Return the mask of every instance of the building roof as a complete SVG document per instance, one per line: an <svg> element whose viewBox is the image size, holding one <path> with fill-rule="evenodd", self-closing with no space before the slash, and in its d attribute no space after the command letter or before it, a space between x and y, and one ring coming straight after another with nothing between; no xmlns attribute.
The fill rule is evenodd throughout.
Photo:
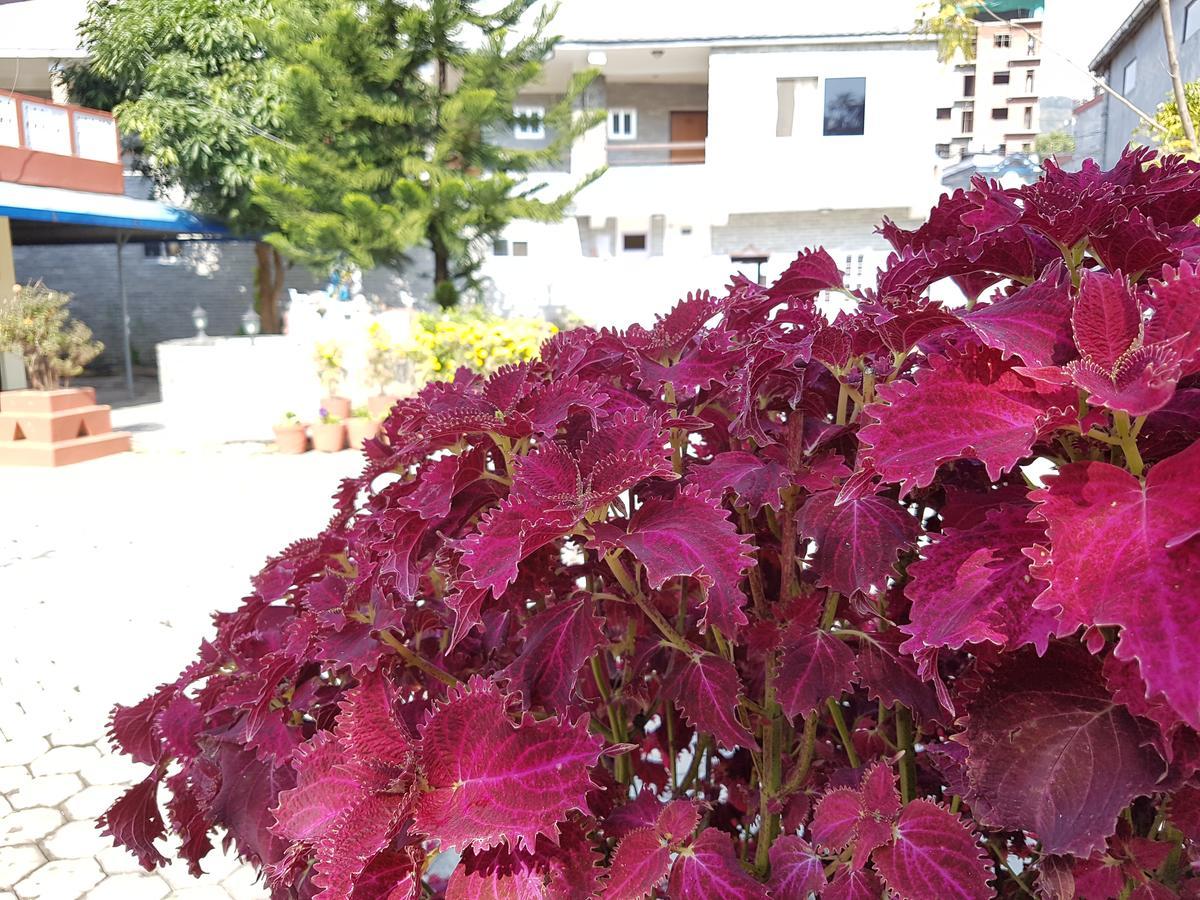
<svg viewBox="0 0 1200 900"><path fill-rule="evenodd" d="M131 240L160 240L167 235L198 234L219 238L228 236L228 230L222 225L184 210L153 201L137 199L122 195L95 193L0 182L0 215L12 219L13 242L33 244L64 243L90 243L113 240L118 233Z"/></svg>
<svg viewBox="0 0 1200 900"><path fill-rule="evenodd" d="M1148 19L1158 8L1158 0L1138 0L1137 4L1134 9L1105 44L1090 64L1090 69L1096 73L1100 73L1106 69L1114 56L1134 34L1140 30Z"/></svg>
<svg viewBox="0 0 1200 900"><path fill-rule="evenodd" d="M715 43L774 40L795 41L817 38L910 34L916 18L912 5L888 0L859 0L851 4L799 2L782 3L777 0L739 0L733 13L728 3L708 0L606 0L603 15L597 15L596 0L564 0L550 28L569 44Z"/></svg>

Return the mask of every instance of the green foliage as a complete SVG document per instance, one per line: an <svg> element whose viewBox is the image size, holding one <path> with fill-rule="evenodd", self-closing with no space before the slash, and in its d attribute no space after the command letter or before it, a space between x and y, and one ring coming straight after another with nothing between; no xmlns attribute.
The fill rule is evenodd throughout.
<svg viewBox="0 0 1200 900"><path fill-rule="evenodd" d="M526 174L562 156L576 138L598 122L602 113L578 115L572 110L594 73L577 76L562 101L546 111L548 142L534 149L503 148L496 138L514 122L513 105L521 89L536 78L556 39L546 35L551 13L545 12L518 36L512 30L532 0L517 0L492 13L477 12L473 0L436 0L412 5L380 0L285 0L280 25L267 36L273 56L285 62L283 117L288 144L259 143L276 164L256 182L259 201L279 227L270 241L287 255L321 268L346 258L365 268L381 265L404 266L407 251L421 243L432 248L435 260L435 299L445 307L457 304L459 291L473 286L486 242L514 219L559 220L574 192L547 200L536 196L540 186L525 183Z"/></svg>
<svg viewBox="0 0 1200 900"><path fill-rule="evenodd" d="M424 314L417 317L412 338L415 367L422 378L432 380L450 379L460 366L482 374L490 374L502 366L527 360L536 356L540 345L559 329L542 319L506 318L489 313L482 306L466 306L445 312Z"/></svg>
<svg viewBox="0 0 1200 900"><path fill-rule="evenodd" d="M92 331L80 321L71 319L67 308L72 295L52 290L37 282L18 289L11 299L0 298L0 350L19 354L23 359L32 387L39 390L51 390L65 385L103 351L105 345L92 339Z"/></svg>
<svg viewBox="0 0 1200 900"><path fill-rule="evenodd" d="M1039 156L1044 158L1053 156L1057 154L1068 154L1074 152L1076 145L1073 135L1060 130L1041 134L1036 138L1035 151Z"/></svg>
<svg viewBox="0 0 1200 900"><path fill-rule="evenodd" d="M255 136L280 130L277 68L259 35L276 21L272 0L239 0L236 4L219 0L91 0L80 33L89 61L65 70L74 102L114 111L125 135L141 141L141 164L160 186L180 186L198 211L218 216L240 233L257 233L271 225L261 208L252 202L251 184L269 163Z"/></svg>
<svg viewBox="0 0 1200 900"><path fill-rule="evenodd" d="M1150 139L1165 152L1182 154L1195 158L1194 148L1185 136L1177 102L1173 93L1156 107L1155 121L1164 128L1165 132L1144 125L1139 133ZM1193 122L1200 122L1200 81L1185 83L1184 88L1188 108Z"/></svg>
<svg viewBox="0 0 1200 900"><path fill-rule="evenodd" d="M977 29L976 18L984 6L983 0L963 0L959 3L948 0L931 0L922 4L912 33L937 36L938 42L938 56L940 63L952 62L959 53L964 61L969 62L975 60L976 33Z"/></svg>

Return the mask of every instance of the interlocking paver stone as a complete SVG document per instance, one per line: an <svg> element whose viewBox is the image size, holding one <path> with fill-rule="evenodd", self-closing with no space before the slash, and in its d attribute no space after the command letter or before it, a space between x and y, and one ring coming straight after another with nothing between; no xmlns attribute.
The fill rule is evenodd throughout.
<svg viewBox="0 0 1200 900"><path fill-rule="evenodd" d="M50 747L45 738L33 736L24 736L16 739L0 742L0 766L19 766L28 764L48 751Z"/></svg>
<svg viewBox="0 0 1200 900"><path fill-rule="evenodd" d="M57 746L30 764L30 768L34 776L73 773L79 773L86 764L100 760L100 752L93 746Z"/></svg>
<svg viewBox="0 0 1200 900"><path fill-rule="evenodd" d="M87 785L122 785L129 784L145 775L149 771L148 767L137 764L128 757L109 753L85 765L78 771Z"/></svg>
<svg viewBox="0 0 1200 900"><path fill-rule="evenodd" d="M95 857L111 845L111 839L104 837L96 827L95 821L87 820L80 820L67 823L45 838L41 843L52 857L62 859Z"/></svg>
<svg viewBox="0 0 1200 900"><path fill-rule="evenodd" d="M157 876L149 873L115 875L107 878L87 894L88 900L160 900L169 894L170 889L166 882Z"/></svg>
<svg viewBox="0 0 1200 900"><path fill-rule="evenodd" d="M56 806L83 789L83 784L79 777L73 774L61 774L36 777L6 797L15 809L20 810L42 806Z"/></svg>
<svg viewBox="0 0 1200 900"><path fill-rule="evenodd" d="M40 849L33 845L22 845L13 847L0 848L0 886L9 887L14 885L46 862L46 858Z"/></svg>
<svg viewBox="0 0 1200 900"><path fill-rule="evenodd" d="M64 808L72 820L83 819L95 819L108 809L123 791L120 786L108 785L99 785L85 788L72 796L63 803Z"/></svg>
<svg viewBox="0 0 1200 900"><path fill-rule="evenodd" d="M0 819L0 847L19 845L33 842L53 831L63 823L63 815L57 809L45 808L35 808L12 813Z"/></svg>
<svg viewBox="0 0 1200 900"><path fill-rule="evenodd" d="M16 895L24 900L36 898L43 900L65 900L72 897L77 897L100 882L104 875L98 863L93 859L78 860L56 860L43 865L15 886Z"/></svg>
<svg viewBox="0 0 1200 900"><path fill-rule="evenodd" d="M231 900L229 893L218 885L204 885L201 886L176 890L171 894L171 900Z"/></svg>
<svg viewBox="0 0 1200 900"><path fill-rule="evenodd" d="M28 769L24 766L5 766L0 769L0 793L6 794L17 789L21 785L31 780L32 776Z"/></svg>

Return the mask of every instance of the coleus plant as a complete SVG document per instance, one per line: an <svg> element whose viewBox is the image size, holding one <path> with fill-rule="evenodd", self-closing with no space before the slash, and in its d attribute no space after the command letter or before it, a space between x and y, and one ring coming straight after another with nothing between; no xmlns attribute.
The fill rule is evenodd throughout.
<svg viewBox="0 0 1200 900"><path fill-rule="evenodd" d="M726 295L692 294L649 328L568 331L545 343L539 359L482 378L464 371L395 406L360 475L341 483L327 529L270 559L237 611L216 615L216 633L181 676L112 718L113 741L151 771L102 817L104 829L151 868L169 831L194 874L218 834L263 871L276 898L777 898L1200 897L1200 844L1200 441L1200 164L1129 150L1112 171L1047 169L1040 183L1014 189L983 181L943 198L920 229L881 228L895 249L874 290L850 291L825 251L805 250L770 288L735 278ZM930 285L956 281L967 301L952 308L928 299ZM821 295L841 295L849 310L826 316Z"/></svg>

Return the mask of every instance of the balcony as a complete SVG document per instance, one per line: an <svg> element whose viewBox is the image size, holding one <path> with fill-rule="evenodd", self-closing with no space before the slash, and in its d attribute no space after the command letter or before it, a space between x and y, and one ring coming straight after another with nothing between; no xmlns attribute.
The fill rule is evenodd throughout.
<svg viewBox="0 0 1200 900"><path fill-rule="evenodd" d="M41 98L0 90L0 180L27 185L114 194L123 194L123 176L119 138L115 121L110 113L76 106L55 103Z"/></svg>
<svg viewBox="0 0 1200 900"><path fill-rule="evenodd" d="M670 141L658 143L634 143L618 141L610 141L606 146L607 164L612 167L651 165L676 165L701 164L705 162L706 140L692 140L690 141Z"/></svg>

